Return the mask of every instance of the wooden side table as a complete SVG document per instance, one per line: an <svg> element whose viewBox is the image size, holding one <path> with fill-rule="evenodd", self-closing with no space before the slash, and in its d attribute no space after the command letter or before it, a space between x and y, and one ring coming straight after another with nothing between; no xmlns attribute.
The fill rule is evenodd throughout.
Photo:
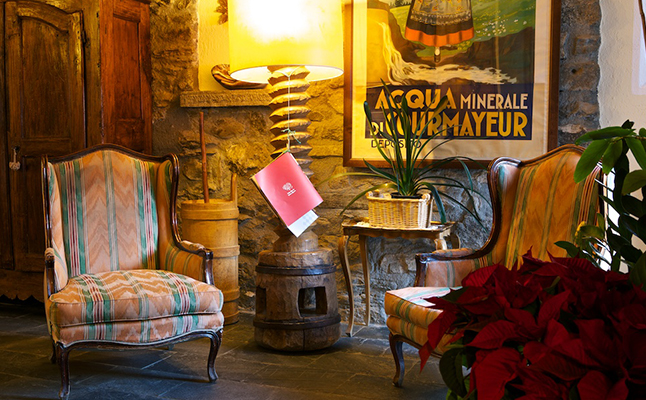
<svg viewBox="0 0 646 400"><path fill-rule="evenodd" d="M435 240L436 249L447 249L446 239L449 239L453 248L459 248L459 239L454 232L455 222L450 222L443 224L434 225L428 228L408 229L385 228L370 226L367 220L350 220L342 222L343 234L339 239L338 248L341 262L346 282L347 291L349 296L350 314L346 334L351 337L353 336L354 315L354 298L351 275L347 253L347 247L351 236L357 235L359 239L360 254L363 272L366 297L366 327L370 322L370 270L368 266L368 260L366 241L366 237L402 238L407 239L426 238Z"/></svg>

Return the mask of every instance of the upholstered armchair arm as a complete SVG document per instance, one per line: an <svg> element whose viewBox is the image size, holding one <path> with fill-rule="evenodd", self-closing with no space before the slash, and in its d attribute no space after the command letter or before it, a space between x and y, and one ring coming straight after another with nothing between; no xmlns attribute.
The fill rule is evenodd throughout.
<svg viewBox="0 0 646 400"><path fill-rule="evenodd" d="M468 248L460 248L458 249L453 249L437 250L430 254L434 257L451 258L456 258L466 256L473 254L475 250Z"/></svg>
<svg viewBox="0 0 646 400"><path fill-rule="evenodd" d="M166 250L162 264L162 268L169 271L182 274L207 283L213 285L212 264L212 260L213 256L212 251L199 244L194 243L184 240L180 241L174 241Z"/></svg>
<svg viewBox="0 0 646 400"><path fill-rule="evenodd" d="M57 292L66 285L68 280L67 267L61 257L57 256L55 249L50 247L45 250L45 284L46 296L48 297Z"/></svg>
<svg viewBox="0 0 646 400"><path fill-rule="evenodd" d="M463 248L465 249L443 250L437 251L433 253L424 253L416 255L416 270L415 286L442 287L453 287L460 286L463 278L479 266L479 259L472 257L474 250Z"/></svg>
<svg viewBox="0 0 646 400"><path fill-rule="evenodd" d="M179 245L188 251L196 253L203 252L205 253L209 251L207 248L200 244L191 242L187 240L182 240Z"/></svg>

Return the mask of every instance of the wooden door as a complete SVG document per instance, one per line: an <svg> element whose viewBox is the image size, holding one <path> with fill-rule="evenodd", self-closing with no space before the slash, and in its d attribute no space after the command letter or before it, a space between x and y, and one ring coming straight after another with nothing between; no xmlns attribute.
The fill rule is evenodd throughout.
<svg viewBox="0 0 646 400"><path fill-rule="evenodd" d="M8 154L17 153L20 166L9 171L9 185L11 204L11 219L14 265L16 271L43 271L44 233L41 187L41 155L61 155L84 148L86 139L84 85L83 29L81 12L69 13L42 3L20 1L5 3L5 46L8 128L7 140Z"/></svg>
<svg viewBox="0 0 646 400"><path fill-rule="evenodd" d="M103 2L101 12L101 76L103 99L103 129L106 142L119 144L139 152L152 153L151 65L150 60L150 28L148 0L113 0Z"/></svg>

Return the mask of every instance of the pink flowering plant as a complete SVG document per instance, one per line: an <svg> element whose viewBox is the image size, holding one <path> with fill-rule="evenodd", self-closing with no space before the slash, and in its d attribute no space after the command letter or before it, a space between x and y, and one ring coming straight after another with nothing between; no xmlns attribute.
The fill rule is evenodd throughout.
<svg viewBox="0 0 646 400"><path fill-rule="evenodd" d="M646 292L629 280L629 275L597 268L590 261L580 258L552 258L550 262L532 258L531 251L522 257L522 265L510 269L498 264L476 270L462 280L463 286L442 297L429 298L435 308L443 311L428 329L428 343L420 351L422 366L445 334L453 335L451 343L440 360L440 371L449 389L448 399L498 400L502 399L547 400L646 399Z"/></svg>

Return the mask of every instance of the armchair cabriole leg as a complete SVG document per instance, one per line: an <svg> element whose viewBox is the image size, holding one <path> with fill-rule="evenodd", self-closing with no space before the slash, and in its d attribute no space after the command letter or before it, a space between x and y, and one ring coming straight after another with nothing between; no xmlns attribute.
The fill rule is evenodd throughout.
<svg viewBox="0 0 646 400"><path fill-rule="evenodd" d="M61 376L61 388L59 394L59 399L63 400L67 400L69 395L70 388L69 375L69 365L68 361L70 349L65 348L62 344L56 344L56 350L57 362L59 365Z"/></svg>
<svg viewBox="0 0 646 400"><path fill-rule="evenodd" d="M220 330L209 336L211 343L207 366L207 371L210 382L215 382L218 378L215 368L214 363L221 344L222 336L222 330Z"/></svg>
<svg viewBox="0 0 646 400"><path fill-rule="evenodd" d="M57 347L55 342L53 340L52 342L52 353L50 357L50 361L52 364L56 364L57 358Z"/></svg>
<svg viewBox="0 0 646 400"><path fill-rule="evenodd" d="M395 374L393 378L393 382L394 386L398 387L402 387L405 370L405 366L403 358L403 350L402 348L403 342L396 339L392 332L389 336L390 347L394 358L396 370Z"/></svg>

